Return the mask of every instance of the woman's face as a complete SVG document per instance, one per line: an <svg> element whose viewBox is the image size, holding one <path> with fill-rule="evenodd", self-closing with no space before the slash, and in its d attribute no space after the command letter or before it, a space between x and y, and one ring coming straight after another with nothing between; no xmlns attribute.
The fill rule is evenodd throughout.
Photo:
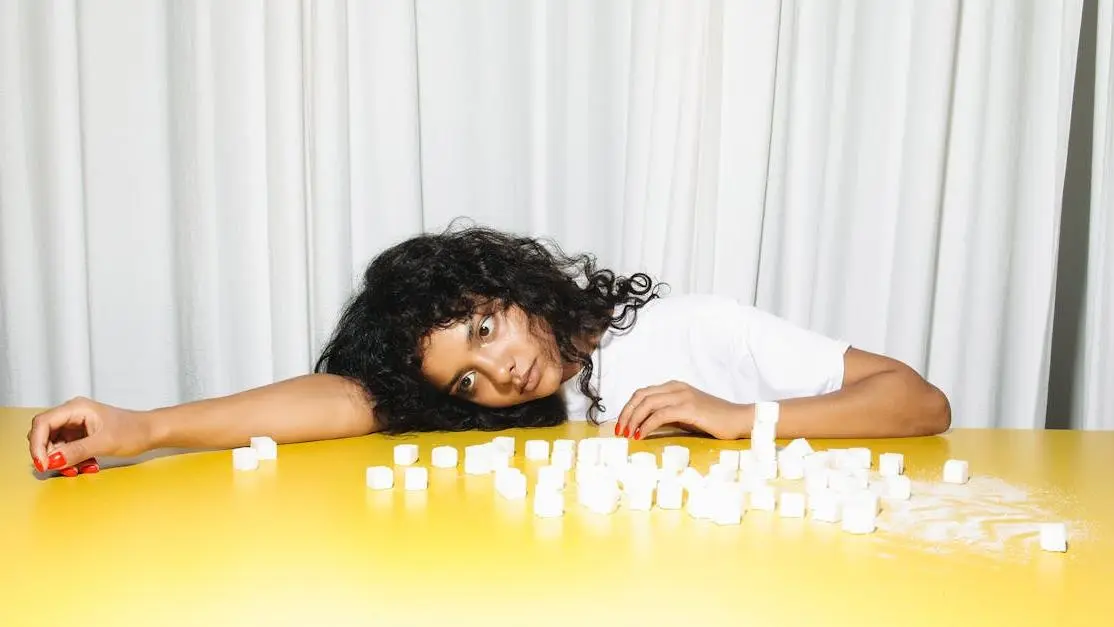
<svg viewBox="0 0 1114 627"><path fill-rule="evenodd" d="M522 309L513 306L505 308L493 304L482 308L465 321L446 328L435 329L427 338L424 347L422 370L426 379L445 392L487 407L506 407L553 395L559 390L564 377L564 369L554 337L544 325L531 326L529 317Z"/></svg>

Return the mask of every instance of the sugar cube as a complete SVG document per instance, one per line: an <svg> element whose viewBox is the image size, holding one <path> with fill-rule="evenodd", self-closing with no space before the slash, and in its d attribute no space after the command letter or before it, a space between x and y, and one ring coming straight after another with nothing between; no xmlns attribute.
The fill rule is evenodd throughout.
<svg viewBox="0 0 1114 627"><path fill-rule="evenodd" d="M876 511L870 508L869 504L863 503L849 503L844 506L842 516L842 529L848 533L857 534L866 534L874 532L876 528Z"/></svg>
<svg viewBox="0 0 1114 627"><path fill-rule="evenodd" d="M545 487L552 490L562 490L565 486L565 475L566 469L560 466L552 465L539 467L537 475L537 482L540 487Z"/></svg>
<svg viewBox="0 0 1114 627"><path fill-rule="evenodd" d="M767 511L774 511L776 506L776 493L773 487L766 485L756 486L750 493L750 505L751 509Z"/></svg>
<svg viewBox="0 0 1114 627"><path fill-rule="evenodd" d="M630 455L630 464L637 467L641 467L655 469L657 468L657 459L654 453L646 451L637 452Z"/></svg>
<svg viewBox="0 0 1114 627"><path fill-rule="evenodd" d="M366 469L366 486L375 490L384 490L392 488L394 484L394 473L392 468L387 466L373 466Z"/></svg>
<svg viewBox="0 0 1114 627"><path fill-rule="evenodd" d="M806 471L804 478L805 491L810 494L817 491L829 488L828 482L829 478L827 469L820 469L816 470Z"/></svg>
<svg viewBox="0 0 1114 627"><path fill-rule="evenodd" d="M232 454L233 466L235 470L246 471L254 470L258 468L259 462L258 453L254 448L248 447L240 447L232 450Z"/></svg>
<svg viewBox="0 0 1114 627"><path fill-rule="evenodd" d="M492 471L496 471L510 467L512 457L501 447L492 444L487 446L488 457Z"/></svg>
<svg viewBox="0 0 1114 627"><path fill-rule="evenodd" d="M776 479L778 476L778 463L775 457L759 459L756 463L755 471L757 475L765 479L770 480Z"/></svg>
<svg viewBox="0 0 1114 627"><path fill-rule="evenodd" d="M495 485L497 493L509 500L519 500L525 498L526 494L526 476L516 469L507 469L496 474Z"/></svg>
<svg viewBox="0 0 1114 627"><path fill-rule="evenodd" d="M861 447L847 449L846 453L848 462L851 468L860 469L870 469L872 465L872 453L869 448Z"/></svg>
<svg viewBox="0 0 1114 627"><path fill-rule="evenodd" d="M772 444L776 438L776 423L757 423L752 427L751 438L751 449L756 449L759 445Z"/></svg>
<svg viewBox="0 0 1114 627"><path fill-rule="evenodd" d="M689 489L688 497L686 505L686 510L692 518L701 519L707 519L712 516L714 507L714 500L709 487L702 485L697 485Z"/></svg>
<svg viewBox="0 0 1114 627"><path fill-rule="evenodd" d="M272 438L265 436L250 437L250 447L255 450L259 460L273 460L277 459L277 444Z"/></svg>
<svg viewBox="0 0 1114 627"><path fill-rule="evenodd" d="M754 420L756 424L767 423L778 423L780 406L777 402L759 402L755 404L755 418Z"/></svg>
<svg viewBox="0 0 1114 627"><path fill-rule="evenodd" d="M1039 525L1040 541L1040 546L1044 551L1062 552L1066 552L1067 548L1067 526L1063 523L1043 523Z"/></svg>
<svg viewBox="0 0 1114 627"><path fill-rule="evenodd" d="M628 461L629 441L624 438L604 438L601 443L601 459L604 464L610 466L624 466Z"/></svg>
<svg viewBox="0 0 1114 627"><path fill-rule="evenodd" d="M509 456L513 457L515 454L516 441L514 437L506 436L499 436L492 439L492 444L500 449Z"/></svg>
<svg viewBox="0 0 1114 627"><path fill-rule="evenodd" d="M559 439L554 441L552 446L553 452L563 451L567 451L571 454L575 452L576 442L570 439Z"/></svg>
<svg viewBox="0 0 1114 627"><path fill-rule="evenodd" d="M815 520L823 522L835 523L840 521L840 498L838 494L831 490L818 491L809 495L808 504L811 517Z"/></svg>
<svg viewBox="0 0 1114 627"><path fill-rule="evenodd" d="M638 484L626 491L628 509L636 511L650 511L653 502L654 488L654 484Z"/></svg>
<svg viewBox="0 0 1114 627"><path fill-rule="evenodd" d="M879 457L879 471L882 476L887 477L897 476L903 474L904 464L904 458L902 454L894 453L882 453Z"/></svg>
<svg viewBox="0 0 1114 627"><path fill-rule="evenodd" d="M564 499L562 494L556 491L543 489L535 492L534 497L534 512L536 516L544 518L561 517L564 512Z"/></svg>
<svg viewBox="0 0 1114 627"><path fill-rule="evenodd" d="M428 471L425 467L411 466L404 469L404 489L408 491L417 491L427 489L428 485Z"/></svg>
<svg viewBox="0 0 1114 627"><path fill-rule="evenodd" d="M737 466L733 464L729 465L722 462L714 463L710 468L708 476L712 479L718 481L733 481L737 475Z"/></svg>
<svg viewBox="0 0 1114 627"><path fill-rule="evenodd" d="M734 469L738 469L739 467L740 450L729 450L721 450L719 454L719 463L723 465L732 467Z"/></svg>
<svg viewBox="0 0 1114 627"><path fill-rule="evenodd" d="M682 503L683 487L679 481L673 480L667 480L659 483L657 489L657 504L660 509L680 509Z"/></svg>
<svg viewBox="0 0 1114 627"><path fill-rule="evenodd" d="M740 525L743 514L743 510L742 503L736 499L717 499L711 507L711 518L714 523L718 525Z"/></svg>
<svg viewBox="0 0 1114 627"><path fill-rule="evenodd" d="M561 468L567 471L573 469L574 459L574 453L572 449L563 449L554 449L551 458L551 465Z"/></svg>
<svg viewBox="0 0 1114 627"><path fill-rule="evenodd" d="M493 469L492 455L486 445L472 445L465 447L464 464L464 473L472 475L481 475L490 473Z"/></svg>
<svg viewBox="0 0 1114 627"><path fill-rule="evenodd" d="M689 466L683 470L679 478L681 483L687 490L691 490L693 486L700 485L704 482L704 477L693 467Z"/></svg>
<svg viewBox="0 0 1114 627"><path fill-rule="evenodd" d="M806 503L805 495L797 492L785 492L781 494L778 512L783 517L801 518L805 515Z"/></svg>
<svg viewBox="0 0 1114 627"><path fill-rule="evenodd" d="M791 441L781 452L782 457L788 456L800 458L804 458L810 455L814 452L811 446L807 440L803 438L798 438Z"/></svg>
<svg viewBox="0 0 1114 627"><path fill-rule="evenodd" d="M780 476L785 479L790 480L799 480L803 478L805 471L803 459L791 455L787 456L783 453L778 460L778 467Z"/></svg>
<svg viewBox="0 0 1114 627"><path fill-rule="evenodd" d="M402 444L394 446L394 452L393 456L395 465L407 466L416 463L418 459L418 446L415 444Z"/></svg>
<svg viewBox="0 0 1114 627"><path fill-rule="evenodd" d="M844 496L844 506L845 510L849 507L861 508L872 512L876 515L879 511L879 499L877 495L869 491L861 490Z"/></svg>
<svg viewBox="0 0 1114 627"><path fill-rule="evenodd" d="M614 482L606 481L590 483L584 491L582 501L588 510L598 514L611 514L617 509L620 499L620 491Z"/></svg>
<svg viewBox="0 0 1114 627"><path fill-rule="evenodd" d="M744 449L739 451L739 468L742 472L753 466L756 461L756 459L754 451L750 449Z"/></svg>
<svg viewBox="0 0 1114 627"><path fill-rule="evenodd" d="M902 475L886 477L886 485L885 492L886 498L897 500L908 500L911 496L911 480L906 476Z"/></svg>
<svg viewBox="0 0 1114 627"><path fill-rule="evenodd" d="M578 442L576 457L578 465L594 465L600 463L601 457L601 440L598 438L588 438Z"/></svg>
<svg viewBox="0 0 1114 627"><path fill-rule="evenodd" d="M458 464L458 451L455 447L449 446L437 446L432 449L431 454L431 465L437 468L455 468Z"/></svg>
<svg viewBox="0 0 1114 627"><path fill-rule="evenodd" d="M964 484L968 482L969 478L969 467L968 462L962 460L950 459L945 462L943 470L943 481L947 483L958 484Z"/></svg>
<svg viewBox="0 0 1114 627"><path fill-rule="evenodd" d="M527 440L525 443L525 455L526 459L534 461L545 461L549 459L549 445L548 441L542 440Z"/></svg>
<svg viewBox="0 0 1114 627"><path fill-rule="evenodd" d="M690 459L690 452L688 448L680 445L666 445L662 451L662 467L668 469L680 471L688 467Z"/></svg>

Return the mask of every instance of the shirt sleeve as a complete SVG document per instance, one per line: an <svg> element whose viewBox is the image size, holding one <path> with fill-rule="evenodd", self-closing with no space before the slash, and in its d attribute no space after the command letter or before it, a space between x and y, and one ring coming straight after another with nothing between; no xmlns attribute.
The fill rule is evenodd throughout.
<svg viewBox="0 0 1114 627"><path fill-rule="evenodd" d="M757 380L758 394L762 400L777 400L826 394L841 389L844 375L844 356L850 345L846 342L830 338L753 307L746 306L748 323L744 327L745 350L749 353Z"/></svg>

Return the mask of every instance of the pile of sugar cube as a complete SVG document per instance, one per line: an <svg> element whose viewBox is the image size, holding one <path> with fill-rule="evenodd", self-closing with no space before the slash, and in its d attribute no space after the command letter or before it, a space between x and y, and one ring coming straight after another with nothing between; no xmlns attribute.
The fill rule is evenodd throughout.
<svg viewBox="0 0 1114 627"><path fill-rule="evenodd" d="M895 452L878 455L876 475L872 478L873 455L869 448L814 450L806 439L795 439L779 451L775 444L780 405L772 402L757 404L749 450L722 450L705 475L690 464L690 449L677 445L664 446L659 457L651 451L630 452L628 439L592 437L581 440L526 440L522 457L538 467L531 491L525 473L512 463L516 455L516 438L504 436L464 448L463 473L470 475L494 475L495 492L502 498L523 501L532 492L534 515L545 519L565 514L565 493L570 477L575 485L576 503L585 510L607 516L622 507L635 511L684 509L691 517L722 525L739 525L749 510L772 511L785 518L807 518L821 523L838 524L849 534L872 534L886 501L911 499L912 483L904 473L904 455ZM427 490L429 470L419 465L419 449L414 443L394 447L394 466L402 467L404 490ZM1066 551L1067 531L1063 523L1041 525L1040 546L1047 551ZM375 465L366 470L366 484L375 491L394 488L395 468ZM457 448L439 445L431 450L430 463L434 468L457 468L460 464ZM942 481L962 485L970 480L967 461L951 459L943 465Z"/></svg>

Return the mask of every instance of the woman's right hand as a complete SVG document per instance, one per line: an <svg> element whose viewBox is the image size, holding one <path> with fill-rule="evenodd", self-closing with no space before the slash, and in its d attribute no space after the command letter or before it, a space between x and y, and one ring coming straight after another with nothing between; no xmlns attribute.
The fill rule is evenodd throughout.
<svg viewBox="0 0 1114 627"><path fill-rule="evenodd" d="M34 417L28 434L29 450L34 465L39 472L56 470L67 476L99 471L95 456L133 456L151 449L153 440L151 429L145 413L122 409L79 397Z"/></svg>

